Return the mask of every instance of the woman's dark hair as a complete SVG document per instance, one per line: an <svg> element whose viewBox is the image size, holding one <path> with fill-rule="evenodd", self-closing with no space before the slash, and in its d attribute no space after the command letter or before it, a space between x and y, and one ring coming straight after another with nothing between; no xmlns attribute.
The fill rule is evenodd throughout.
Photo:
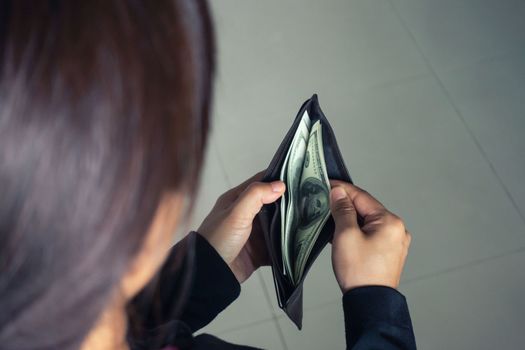
<svg viewBox="0 0 525 350"><path fill-rule="evenodd" d="M0 0L0 349L68 349L77 348L96 321L129 263L139 250L164 192L171 190L182 190L193 196L198 180L206 143L214 66L214 47L210 17L205 0L94 0L84 1L52 0Z"/></svg>

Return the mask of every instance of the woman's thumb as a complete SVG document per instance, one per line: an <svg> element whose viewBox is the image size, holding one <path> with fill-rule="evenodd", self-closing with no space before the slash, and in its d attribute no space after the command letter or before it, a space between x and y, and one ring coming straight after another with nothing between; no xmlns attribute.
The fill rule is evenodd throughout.
<svg viewBox="0 0 525 350"><path fill-rule="evenodd" d="M349 196L344 187L340 186L336 186L331 189L330 195L330 203L332 215L334 219L337 228L343 229L344 228L358 228L357 213L355 208Z"/></svg>
<svg viewBox="0 0 525 350"><path fill-rule="evenodd" d="M271 183L255 182L252 183L242 192L237 200L233 209L234 214L241 218L249 218L253 219L261 209L263 205L271 203L277 200L285 191L285 184L281 181L275 181Z"/></svg>

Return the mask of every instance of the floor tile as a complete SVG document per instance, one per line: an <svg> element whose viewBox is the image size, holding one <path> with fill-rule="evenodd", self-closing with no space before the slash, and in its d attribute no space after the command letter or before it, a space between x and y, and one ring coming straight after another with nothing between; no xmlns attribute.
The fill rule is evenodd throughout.
<svg viewBox="0 0 525 350"><path fill-rule="evenodd" d="M418 348L433 350L448 349L452 350L473 349L522 349L525 342L525 334L522 329L525 324L525 300L522 293L525 288L525 278L522 270L525 265L525 253L524 251L488 261L480 264L405 285L402 289L407 298L415 331Z"/></svg>
<svg viewBox="0 0 525 350"><path fill-rule="evenodd" d="M510 55L506 57L481 63L462 70L440 74L441 78L452 99L460 111L473 135L478 141L480 146L521 211L523 217L525 217L525 188L524 184L525 174L525 49L520 55Z"/></svg>
<svg viewBox="0 0 525 350"><path fill-rule="evenodd" d="M428 73L419 53L389 5L384 1L329 1L323 2L298 0L292 1L221 1L213 2L217 26L219 70L217 84L215 123L219 152L227 172L233 183L239 182L266 166L292 121L301 103L315 92L327 101L346 101L356 91Z"/></svg>
<svg viewBox="0 0 525 350"><path fill-rule="evenodd" d="M525 47L525 38L522 34L525 29L525 3L520 0L443 0L439 1L425 0L391 0L397 9L425 55L437 71L449 70L470 65L484 58L496 56L514 50L519 47Z"/></svg>
<svg viewBox="0 0 525 350"><path fill-rule="evenodd" d="M275 321L271 320L259 324L219 334L218 337L226 341L236 344L248 345L254 347L263 349L280 350L286 349L278 333L278 327Z"/></svg>
<svg viewBox="0 0 525 350"><path fill-rule="evenodd" d="M375 85L417 74L426 73L426 69L411 41L388 2L384 0L334 0L321 2L310 0L277 1L243 1L221 0L213 2L218 36L219 84L221 88L229 86L234 89L236 102L245 97L258 101L263 96L268 99L270 91L277 96L290 93L289 87L310 93L312 88L320 88L353 90Z"/></svg>

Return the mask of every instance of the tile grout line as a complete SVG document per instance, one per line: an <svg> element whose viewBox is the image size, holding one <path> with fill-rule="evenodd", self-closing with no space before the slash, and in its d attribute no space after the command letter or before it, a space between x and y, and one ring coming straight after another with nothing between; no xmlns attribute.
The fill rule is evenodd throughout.
<svg viewBox="0 0 525 350"><path fill-rule="evenodd" d="M278 316L275 312L272 305L271 300L271 298L261 273L258 273L257 275L260 282L262 286L263 292L265 296L267 303L267 304L270 308L271 314L274 325L277 329L278 334L282 345L284 350L288 350L287 343L286 344L284 333L280 326L278 321L279 317Z"/></svg>
<svg viewBox="0 0 525 350"><path fill-rule="evenodd" d="M494 165L486 153L481 144L466 121L461 111L457 106L454 100L446 88L443 82L422 50L412 32L391 0L387 0L398 19L411 39L422 58L425 64L436 81L445 97L463 125L476 147L496 178L498 183L505 193L508 199L524 224L525 222L525 213L520 208L515 199L499 174Z"/></svg>

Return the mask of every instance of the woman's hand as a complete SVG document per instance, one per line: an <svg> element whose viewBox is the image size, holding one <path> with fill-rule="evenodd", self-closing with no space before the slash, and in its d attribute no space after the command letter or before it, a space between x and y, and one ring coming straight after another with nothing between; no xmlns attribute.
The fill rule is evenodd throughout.
<svg viewBox="0 0 525 350"><path fill-rule="evenodd" d="M410 243L411 237L400 218L389 212L382 204L369 194L355 186L341 181L331 181L332 187L330 196L331 210L335 221L336 227L332 245L332 261L335 274L343 293L353 288L368 285L388 286L394 288L398 287ZM358 223L358 215L363 220L361 228Z"/></svg>
<svg viewBox="0 0 525 350"><path fill-rule="evenodd" d="M240 283L244 282L258 267L269 264L269 259L264 240L258 221L253 222L263 205L274 202L285 192L285 186L283 182L262 183L257 181L263 176L261 172L220 196L211 212L202 223L198 231L215 249L228 265Z"/></svg>

